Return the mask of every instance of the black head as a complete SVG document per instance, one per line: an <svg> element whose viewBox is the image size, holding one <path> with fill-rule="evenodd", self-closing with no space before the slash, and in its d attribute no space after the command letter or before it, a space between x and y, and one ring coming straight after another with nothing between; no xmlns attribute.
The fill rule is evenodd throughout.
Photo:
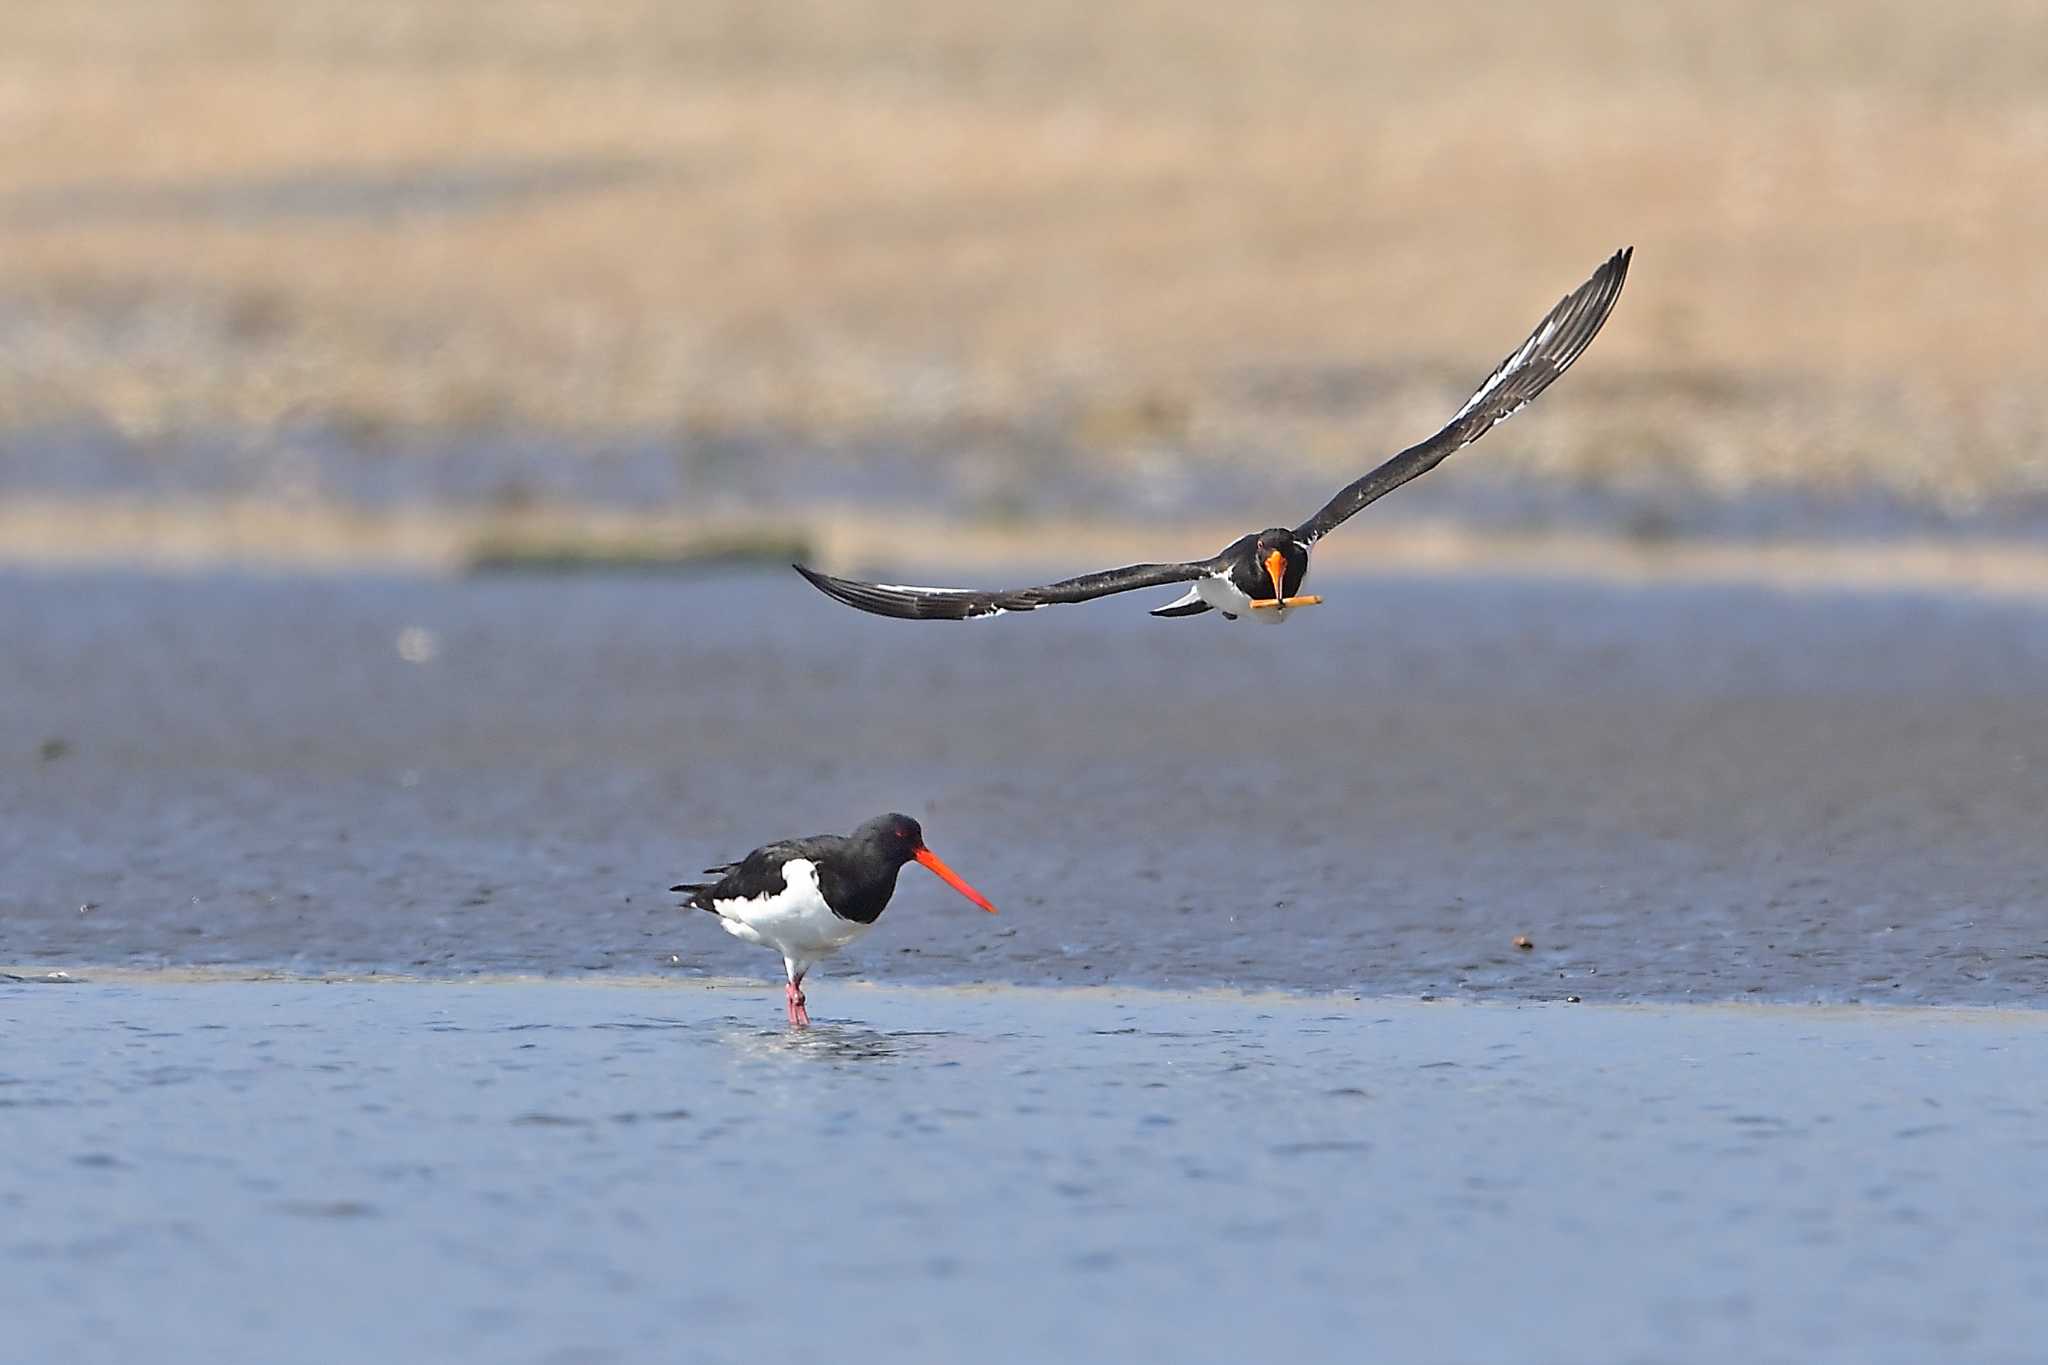
<svg viewBox="0 0 2048 1365"><path fill-rule="evenodd" d="M975 889L955 873L925 845L921 826L915 819L899 813L891 813L866 822L855 831L853 838L874 850L893 871L909 861L917 861L973 903L992 914L996 908Z"/></svg>
<svg viewBox="0 0 2048 1365"><path fill-rule="evenodd" d="M855 839L872 847L894 866L900 866L914 859L924 844L921 826L917 820L899 813L891 813L867 821L854 832Z"/></svg>
<svg viewBox="0 0 2048 1365"><path fill-rule="evenodd" d="M1297 592L1307 572L1308 548L1287 528L1269 528L1250 538L1251 550L1244 562L1238 586L1255 599L1286 599Z"/></svg>

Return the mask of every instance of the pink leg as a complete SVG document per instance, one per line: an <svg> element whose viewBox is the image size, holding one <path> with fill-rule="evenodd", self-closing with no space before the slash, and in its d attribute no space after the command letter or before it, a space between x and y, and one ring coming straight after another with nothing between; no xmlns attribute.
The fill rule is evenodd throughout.
<svg viewBox="0 0 2048 1365"><path fill-rule="evenodd" d="M789 1026L800 1028L808 1027L811 1022L806 1009L806 999L802 991L798 979L786 982L786 1003Z"/></svg>

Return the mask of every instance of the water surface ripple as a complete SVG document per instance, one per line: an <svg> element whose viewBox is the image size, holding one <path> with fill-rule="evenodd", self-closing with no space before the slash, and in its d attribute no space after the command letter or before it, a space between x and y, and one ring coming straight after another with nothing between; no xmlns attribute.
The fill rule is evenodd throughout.
<svg viewBox="0 0 2048 1365"><path fill-rule="evenodd" d="M1150 993L841 988L807 1037L782 1032L774 993L703 985L178 983L0 984L0 1114L10 1152L0 1182L0 1308L19 1359L182 1362L323 1358L501 1362L722 1361L783 1354L891 1362L1300 1359L1885 1362L2037 1360L2048 1321L2048 1121L2037 1064L2048 1013L1347 1003Z"/></svg>

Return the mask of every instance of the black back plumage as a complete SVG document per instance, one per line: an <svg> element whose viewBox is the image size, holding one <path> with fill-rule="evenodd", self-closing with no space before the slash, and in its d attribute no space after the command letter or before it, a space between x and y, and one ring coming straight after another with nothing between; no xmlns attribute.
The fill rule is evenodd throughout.
<svg viewBox="0 0 2048 1365"><path fill-rule="evenodd" d="M851 835L820 835L774 842L751 851L743 860L704 869L715 881L676 884L669 889L685 895L684 906L714 913L717 900L770 898L786 889L784 866L795 859L809 860L816 869L821 894L836 915L866 925L878 919L893 895L900 870L922 844L921 828L913 818L893 813L866 822Z"/></svg>

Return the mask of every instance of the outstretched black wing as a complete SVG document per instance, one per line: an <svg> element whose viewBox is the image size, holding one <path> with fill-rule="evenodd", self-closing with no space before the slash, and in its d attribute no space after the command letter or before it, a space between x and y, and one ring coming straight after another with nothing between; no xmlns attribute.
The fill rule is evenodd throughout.
<svg viewBox="0 0 2048 1365"><path fill-rule="evenodd" d="M1296 537L1311 544L1380 497L1429 470L1534 400L1576 360L1599 332L1620 294L1633 251L1626 247L1607 260L1586 282L1556 305L1529 336L1486 379L1446 425L1430 439L1404 450L1338 493L1317 514L1295 530Z"/></svg>
<svg viewBox="0 0 2048 1365"><path fill-rule="evenodd" d="M1173 564L1142 564L1071 578L1044 586L992 591L879 584L828 576L799 564L792 566L820 591L845 604L870 613L903 619L969 619L1035 609L1041 606L1079 602L1136 589L1192 581L1214 570L1212 562Z"/></svg>

